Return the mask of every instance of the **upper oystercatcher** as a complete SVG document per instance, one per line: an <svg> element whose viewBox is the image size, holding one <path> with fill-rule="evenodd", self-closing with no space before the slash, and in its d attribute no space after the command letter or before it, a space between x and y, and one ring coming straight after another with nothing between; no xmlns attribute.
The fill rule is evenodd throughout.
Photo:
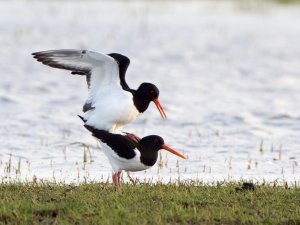
<svg viewBox="0 0 300 225"><path fill-rule="evenodd" d="M88 125L84 125L92 134L95 137L105 144L103 149L105 154L108 158L114 172L112 177L117 190L120 186L120 175L122 170L129 171L138 171L145 170L151 167L156 163L158 156L158 152L160 149L164 149L186 160L186 157L171 148L165 144L163 138L156 135L152 135L144 137L138 141L134 141L128 137L120 134L113 134L109 132L104 130L100 130Z"/></svg>
<svg viewBox="0 0 300 225"><path fill-rule="evenodd" d="M74 50L69 49L65 50L53 50L37 52L32 54L36 60L46 65L56 68L68 70L72 71L71 74L81 75L85 75L89 89L88 96L83 108L85 124L101 130L107 130L113 133L119 133L125 124L133 122L139 114L143 113L148 107L151 101L155 103L163 119L167 118L165 113L158 99L159 91L155 85L150 83L142 83L137 90L130 89L125 80L125 75L130 62L129 58L121 54L113 53L107 55L86 50Z"/></svg>

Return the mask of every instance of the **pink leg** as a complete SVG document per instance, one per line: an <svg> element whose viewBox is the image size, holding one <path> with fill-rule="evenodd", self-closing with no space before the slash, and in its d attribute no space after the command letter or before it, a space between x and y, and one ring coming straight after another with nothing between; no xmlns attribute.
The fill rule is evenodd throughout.
<svg viewBox="0 0 300 225"><path fill-rule="evenodd" d="M121 172L116 172L118 173L114 173L112 176L113 181L117 190L120 190L121 186L120 177Z"/></svg>
<svg viewBox="0 0 300 225"><path fill-rule="evenodd" d="M113 182L117 189L118 186L117 179L117 173L114 173L112 176Z"/></svg>
<svg viewBox="0 0 300 225"><path fill-rule="evenodd" d="M126 133L126 136L131 139L131 140L135 142L139 142L140 140L140 138L134 134L130 133Z"/></svg>
<svg viewBox="0 0 300 225"><path fill-rule="evenodd" d="M118 172L117 175L117 180L119 188L121 187L121 183L120 179L121 175L121 172Z"/></svg>

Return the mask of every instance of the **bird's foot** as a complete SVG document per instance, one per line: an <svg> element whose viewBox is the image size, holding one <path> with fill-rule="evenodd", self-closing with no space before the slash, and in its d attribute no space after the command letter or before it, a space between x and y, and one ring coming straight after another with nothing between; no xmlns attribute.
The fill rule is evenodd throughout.
<svg viewBox="0 0 300 225"><path fill-rule="evenodd" d="M134 134L130 133L126 133L126 136L133 141L137 143L142 139L140 138Z"/></svg>

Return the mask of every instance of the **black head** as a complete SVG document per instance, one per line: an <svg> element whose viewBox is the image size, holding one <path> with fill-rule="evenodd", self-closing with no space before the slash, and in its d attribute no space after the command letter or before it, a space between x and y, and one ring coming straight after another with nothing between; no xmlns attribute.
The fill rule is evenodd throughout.
<svg viewBox="0 0 300 225"><path fill-rule="evenodd" d="M141 154L141 160L145 165L152 166L154 165L156 161L158 156L158 152L160 149L164 149L178 156L179 157L186 159L186 157L176 151L165 144L163 138L159 136L155 135L151 135L145 137L140 140L138 149L140 150Z"/></svg>
<svg viewBox="0 0 300 225"><path fill-rule="evenodd" d="M159 97L159 90L154 84L150 83L142 83L137 90L137 95L142 98L150 102L151 101L153 101Z"/></svg>
<svg viewBox="0 0 300 225"><path fill-rule="evenodd" d="M153 166L157 160L158 156L158 151L163 148L164 142L164 140L159 136L155 135L151 135L143 138L139 141L139 146L138 148L141 154L141 156L140 158L142 163L148 166Z"/></svg>
<svg viewBox="0 0 300 225"><path fill-rule="evenodd" d="M134 98L134 102L136 107L141 113L145 111L148 107L151 101L153 101L157 107L163 119L165 119L167 118L165 113L158 99L159 95L159 90L154 84L150 83L142 83L139 87L135 92Z"/></svg>
<svg viewBox="0 0 300 225"><path fill-rule="evenodd" d="M156 152L163 148L164 142L163 138L159 136L155 135L149 135L151 136L147 136L141 139L139 143L145 148L149 150L150 151L156 151Z"/></svg>

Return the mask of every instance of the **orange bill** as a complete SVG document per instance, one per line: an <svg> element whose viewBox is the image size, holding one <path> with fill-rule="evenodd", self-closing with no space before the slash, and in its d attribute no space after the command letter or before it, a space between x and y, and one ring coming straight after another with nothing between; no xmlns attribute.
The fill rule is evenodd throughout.
<svg viewBox="0 0 300 225"><path fill-rule="evenodd" d="M155 104L163 119L167 119L167 117L158 99L157 98L153 100Z"/></svg>
<svg viewBox="0 0 300 225"><path fill-rule="evenodd" d="M162 144L162 148L178 156L179 157L184 158L182 159L187 159L187 158L173 149L168 146L164 144L163 146Z"/></svg>

